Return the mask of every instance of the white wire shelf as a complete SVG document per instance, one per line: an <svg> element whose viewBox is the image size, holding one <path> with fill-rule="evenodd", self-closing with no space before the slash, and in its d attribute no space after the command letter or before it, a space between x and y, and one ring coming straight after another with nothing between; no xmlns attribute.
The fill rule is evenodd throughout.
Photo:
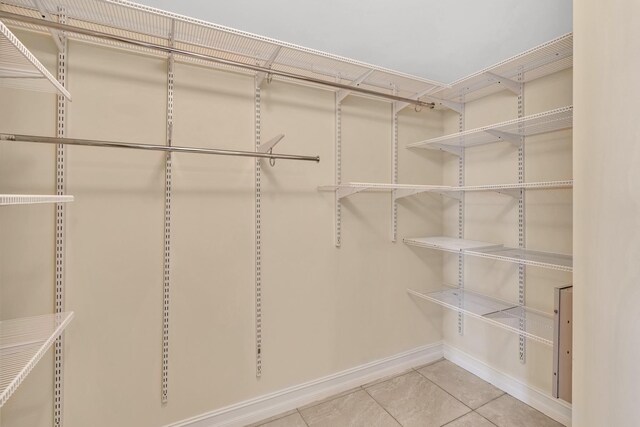
<svg viewBox="0 0 640 427"><path fill-rule="evenodd" d="M537 251L525 249L506 247L500 244L456 238L444 236L405 238L404 241L408 245L444 251L449 252L460 253L467 255L492 259L513 263L533 266L562 271L572 272L572 256L558 253Z"/></svg>
<svg viewBox="0 0 640 427"><path fill-rule="evenodd" d="M396 199L425 192L438 192L450 189L453 187L430 185L391 184L383 183L372 183L352 182L347 184L324 186L319 186L318 191L335 191L339 199L347 197L360 192L394 192Z"/></svg>
<svg viewBox="0 0 640 427"><path fill-rule="evenodd" d="M425 192L429 192L436 193L455 198L460 198L460 192L495 192L508 195L514 197L519 197L520 190L537 190L568 189L573 187L573 180L559 180L557 181L551 181L527 183L515 184L495 184L471 186L462 186L458 187L452 186L397 184L353 182L339 185L319 186L318 191L335 191L340 199L362 192L393 192L395 200L397 199Z"/></svg>
<svg viewBox="0 0 640 427"><path fill-rule="evenodd" d="M553 316L533 309L482 295L468 290L448 287L434 292L424 292L408 289L409 294L435 303L455 311L460 312L506 330L525 336L530 339L547 345L552 346L554 329Z"/></svg>
<svg viewBox="0 0 640 427"><path fill-rule="evenodd" d="M406 148L418 148L437 149L450 152L457 155L461 155L462 149L480 145L507 141L519 146L522 137L532 136L572 128L573 106L568 106L541 113L457 133L409 144Z"/></svg>
<svg viewBox="0 0 640 427"><path fill-rule="evenodd" d="M35 366L54 342L62 333L73 317L73 312L54 314L12 320L0 321L0 408L5 403Z"/></svg>
<svg viewBox="0 0 640 427"><path fill-rule="evenodd" d="M444 236L436 236L432 237L427 237L405 238L404 241L408 245L433 249L450 252L459 253L467 250L483 248L500 248L504 245L493 243L464 239L455 238Z"/></svg>
<svg viewBox="0 0 640 427"><path fill-rule="evenodd" d="M0 21L0 86L44 92L57 93L64 95L67 99L71 100L71 95L20 41L7 27L4 23Z"/></svg>
<svg viewBox="0 0 640 427"><path fill-rule="evenodd" d="M454 82L450 86L435 93L434 98L458 102L468 102L505 89L517 82L519 73L522 73L522 82L528 82L547 75L569 68L573 66L573 34L569 33L484 69Z"/></svg>
<svg viewBox="0 0 640 427"><path fill-rule="evenodd" d="M346 58L214 24L123 0L38 0L38 6L52 17L57 16L59 10L65 10L67 24L86 29L103 32L147 42L168 45L172 34L175 48L198 54L209 55L243 64L264 66L270 69L338 83L358 85L362 88L393 94L395 89L397 96L415 99L418 94L431 93L448 85ZM33 17L40 17L40 11L35 10L33 0L3 0L7 11ZM211 65L207 62L176 55L176 60L187 61ZM35 25L11 21L15 25L37 29L43 29ZM106 41L107 44L121 45L116 41ZM69 34L70 37L85 38L89 37Z"/></svg>
<svg viewBox="0 0 640 427"><path fill-rule="evenodd" d="M55 195L30 195L8 194L0 194L0 206L13 205L35 204L52 203L62 203L74 201L74 196L68 195L57 196Z"/></svg>
<svg viewBox="0 0 640 427"><path fill-rule="evenodd" d="M572 256L563 254L547 252L536 251L525 249L505 247L499 248L484 248L467 250L464 254L480 257L499 260L514 263L527 265L568 272L572 272Z"/></svg>

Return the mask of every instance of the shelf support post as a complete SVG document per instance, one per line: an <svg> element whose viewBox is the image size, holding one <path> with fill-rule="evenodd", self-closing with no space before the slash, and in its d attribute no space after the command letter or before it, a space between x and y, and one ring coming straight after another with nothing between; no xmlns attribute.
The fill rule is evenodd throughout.
<svg viewBox="0 0 640 427"><path fill-rule="evenodd" d="M464 192L460 192L460 197L458 200L458 238L464 239L465 207L465 196ZM460 152L458 162L458 186L462 188L465 184L465 148L460 146ZM461 251L458 255L458 286L460 289L464 289L464 282L465 264L464 253ZM462 93L459 105L460 106L458 118L458 131L463 133L465 126L465 112L464 93ZM464 316L461 311L458 311L458 332L460 335L464 335ZM459 299L458 304L462 305L463 301Z"/></svg>
<svg viewBox="0 0 640 427"><path fill-rule="evenodd" d="M276 59L280 52L282 47L278 45L277 47L263 66L265 68L271 68ZM270 79L267 79L268 74L265 72L258 72L256 75L256 85L259 89L261 86L266 78L270 83Z"/></svg>
<svg viewBox="0 0 640 427"><path fill-rule="evenodd" d="M165 183L164 206L164 244L163 251L164 255L163 264L163 319L162 354L161 403L165 405L168 401L169 350L170 328L170 298L171 276L171 209L172 187L172 156L171 152L167 152L165 156ZM174 66L174 55L170 54L168 58L167 69L167 99L166 122L166 146L172 146L173 130ZM172 20L171 31L169 35L169 46L173 47L174 43L175 27L175 20Z"/></svg>
<svg viewBox="0 0 640 427"><path fill-rule="evenodd" d="M335 181L335 185L338 186L341 184L341 166L342 162L341 155L341 146L342 134L341 130L342 114L342 107L339 95L336 92L335 97ZM341 247L341 204L339 191L335 191L335 247Z"/></svg>
<svg viewBox="0 0 640 427"><path fill-rule="evenodd" d="M65 203L56 203L55 260L55 280L54 311L56 314L65 312L65 259L66 213ZM54 372L53 427L63 427L64 381L64 335L60 335L54 344ZM56 148L56 194L60 196L66 194L66 150L64 145L58 144ZM57 65L57 79L63 87L67 87L67 57L68 49L66 35L57 40L60 42ZM57 138L64 138L66 134L66 119L67 101L64 95L57 94ZM66 15L64 9L59 9L58 19L61 24L66 23Z"/></svg>
<svg viewBox="0 0 640 427"><path fill-rule="evenodd" d="M521 188L518 200L518 232L519 248L524 249L526 246L526 220L525 189ZM518 132L521 135L518 148L518 183L522 185L525 181L525 148L523 132L524 132L524 124L520 120ZM526 302L526 265L521 263L518 266L518 287L519 305L524 306ZM524 72L522 66L517 74L518 88L518 118L523 118L525 113L524 98ZM519 358L521 363L526 363L526 338L522 333L519 337ZM519 325L521 330L525 329L526 319L524 313Z"/></svg>
<svg viewBox="0 0 640 427"><path fill-rule="evenodd" d="M256 378L260 378L262 374L262 292L261 269L261 256L262 252L261 243L261 162L259 158L255 158L255 260L254 264L255 268L255 336ZM255 151L260 153L261 147L261 86L263 79L258 74L255 79L254 106Z"/></svg>
<svg viewBox="0 0 640 427"><path fill-rule="evenodd" d="M392 184L398 184L398 113L398 103L394 102L392 105ZM398 213L397 196L397 190L392 190L391 199L391 204L392 210L391 215L392 219L391 228L391 242L397 242L397 217ZM394 87L394 94L397 94L397 88Z"/></svg>

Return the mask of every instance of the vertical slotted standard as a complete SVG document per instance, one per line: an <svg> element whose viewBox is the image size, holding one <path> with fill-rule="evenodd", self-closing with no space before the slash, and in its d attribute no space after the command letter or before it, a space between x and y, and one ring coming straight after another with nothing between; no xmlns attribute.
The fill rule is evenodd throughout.
<svg viewBox="0 0 640 427"><path fill-rule="evenodd" d="M255 158L255 163L255 322L256 368L256 377L260 379L262 371L262 295L261 272L261 163L259 158ZM259 151L261 143L261 94L260 83L256 75L255 86L255 96L254 101L255 107L255 150Z"/></svg>
<svg viewBox="0 0 640 427"><path fill-rule="evenodd" d="M465 204L465 192L461 192L458 204L458 238L464 239ZM461 147L458 163L458 186L463 187L465 184L465 148ZM462 252L458 254L458 287L462 289L464 286L464 272L465 268L464 263L464 255ZM461 109L458 116L458 131L462 133L465 129L465 115L464 93L460 98L461 105ZM458 333L462 336L464 333L464 316L462 312L458 312ZM459 299L459 304L462 305L463 301Z"/></svg>
<svg viewBox="0 0 640 427"><path fill-rule="evenodd" d="M341 102L338 97L338 92L336 92L335 111L335 185L337 186L341 184L341 165L342 161L341 156L341 146L342 134L341 129L342 109ZM335 247L341 247L341 204L338 192L337 190L335 193Z"/></svg>
<svg viewBox="0 0 640 427"><path fill-rule="evenodd" d="M65 247L65 203L56 203L55 248L55 282L54 311L57 314L65 311L65 265L64 261ZM54 375L53 420L54 427L62 427L63 423L64 359L64 335L62 335L54 342ZM65 168L66 151L64 145L56 145L56 195L66 195ZM61 49L58 54L57 69L57 79L63 87L67 88L67 61L68 45L66 36L61 35ZM63 139L66 135L66 97L59 94L57 98L57 137ZM59 10L58 18L60 23L66 23L66 16L63 10Z"/></svg>
<svg viewBox="0 0 640 427"><path fill-rule="evenodd" d="M392 103L392 184L398 184L398 116L397 103ZM397 205L395 196L396 194L396 190L392 190L391 199L392 207L391 242L396 242L397 238ZM393 94L397 94L396 89Z"/></svg>
<svg viewBox="0 0 640 427"><path fill-rule="evenodd" d="M172 156L170 152L167 152L165 158L165 183L164 206L164 250L163 273L163 324L162 347L162 367L161 390L161 401L164 405L168 400L169 351L170 325L170 302L171 268L171 205L172 183ZM174 57L171 53L168 58L167 71L167 99L166 122L166 142L167 146L172 146L173 126L174 71ZM171 33L169 39L170 46L173 46L175 30L175 21L173 21Z"/></svg>
<svg viewBox="0 0 640 427"><path fill-rule="evenodd" d="M521 188L518 203L518 240L519 248L524 249L526 245L525 191ZM518 267L518 291L519 305L524 306L526 302L526 265L521 263ZM520 145L518 149L518 183L525 183L525 152L524 135L520 139ZM518 118L524 117L524 75L522 67L517 76L517 81L520 82L517 103L518 101ZM523 335L519 335L519 358L521 363L526 363L526 337ZM520 321L519 328L524 330L526 326L526 311L523 311L523 316ZM521 122L518 130L521 135L524 133L524 124Z"/></svg>

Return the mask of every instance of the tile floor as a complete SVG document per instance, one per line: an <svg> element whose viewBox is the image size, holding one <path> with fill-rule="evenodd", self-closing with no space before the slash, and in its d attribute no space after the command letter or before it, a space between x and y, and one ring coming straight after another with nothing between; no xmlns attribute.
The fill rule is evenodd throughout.
<svg viewBox="0 0 640 427"><path fill-rule="evenodd" d="M432 364L410 370L390 378L386 378L297 409L253 425L263 427L396 427L400 426L415 427L558 427L562 425L445 359Z"/></svg>

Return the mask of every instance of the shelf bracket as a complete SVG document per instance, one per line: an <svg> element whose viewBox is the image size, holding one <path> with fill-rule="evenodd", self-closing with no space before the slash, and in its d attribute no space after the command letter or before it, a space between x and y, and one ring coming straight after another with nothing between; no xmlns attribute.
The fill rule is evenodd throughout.
<svg viewBox="0 0 640 427"><path fill-rule="evenodd" d="M522 145L522 136L517 134L500 131L493 129L486 129L485 132L505 141L509 142L517 148L520 148Z"/></svg>
<svg viewBox="0 0 640 427"><path fill-rule="evenodd" d="M429 190L418 189L397 189L393 190L393 195L394 201L403 198L426 192Z"/></svg>
<svg viewBox="0 0 640 427"><path fill-rule="evenodd" d="M372 69L367 71L357 78L350 83L350 85L356 87L363 83L368 77L372 75L375 70ZM350 90L342 89L337 92L336 97L336 102L341 102L348 96L352 93Z"/></svg>
<svg viewBox="0 0 640 427"><path fill-rule="evenodd" d="M260 145L257 149L258 152L262 153L266 153L273 149L284 137L286 135L282 134L279 134L273 138L263 144Z"/></svg>
<svg viewBox="0 0 640 427"><path fill-rule="evenodd" d="M59 53L63 53L65 48L64 46L63 39L59 31L51 28L48 28L49 33L51 34L54 42L55 43ZM43 6L40 0L32 0L32 2L36 8L40 12L40 16L44 19L48 21L55 22L50 15Z"/></svg>
<svg viewBox="0 0 640 427"><path fill-rule="evenodd" d="M459 157L461 157L463 153L463 148L461 147L457 147L448 145L440 144L431 144L432 146L437 148L441 150L455 155Z"/></svg>
<svg viewBox="0 0 640 427"><path fill-rule="evenodd" d="M278 46L274 51L262 67L266 68L271 68L276 59L280 52L282 47ZM256 75L256 87L260 88L265 79L268 77L268 73L264 72L258 72Z"/></svg>
<svg viewBox="0 0 640 427"><path fill-rule="evenodd" d="M409 97L412 99L418 100L422 97L428 95L428 94L433 92L436 88L430 88L423 91L417 93ZM398 113L402 110L412 104L407 102L398 101L394 102L394 108L396 113Z"/></svg>
<svg viewBox="0 0 640 427"><path fill-rule="evenodd" d="M515 199L520 199L521 194L521 190L519 189L496 189L494 191L500 194L506 195L511 197Z"/></svg>
<svg viewBox="0 0 640 427"><path fill-rule="evenodd" d="M336 190L336 195L338 200L340 200L349 196L363 191L367 189L366 187L338 187Z"/></svg>
<svg viewBox="0 0 640 427"><path fill-rule="evenodd" d="M512 80L508 78L503 77L494 73L486 71L488 72L483 73L488 76L490 80L497 84L502 84L507 89L516 95L520 95L521 83Z"/></svg>
<svg viewBox="0 0 640 427"><path fill-rule="evenodd" d="M459 202L462 201L463 192L461 191L442 191L434 190L433 192L459 201Z"/></svg>
<svg viewBox="0 0 640 427"><path fill-rule="evenodd" d="M436 103L448 108L458 113L458 114L462 114L464 110L464 103L447 100L436 98L428 97L426 98L431 99L436 102Z"/></svg>

